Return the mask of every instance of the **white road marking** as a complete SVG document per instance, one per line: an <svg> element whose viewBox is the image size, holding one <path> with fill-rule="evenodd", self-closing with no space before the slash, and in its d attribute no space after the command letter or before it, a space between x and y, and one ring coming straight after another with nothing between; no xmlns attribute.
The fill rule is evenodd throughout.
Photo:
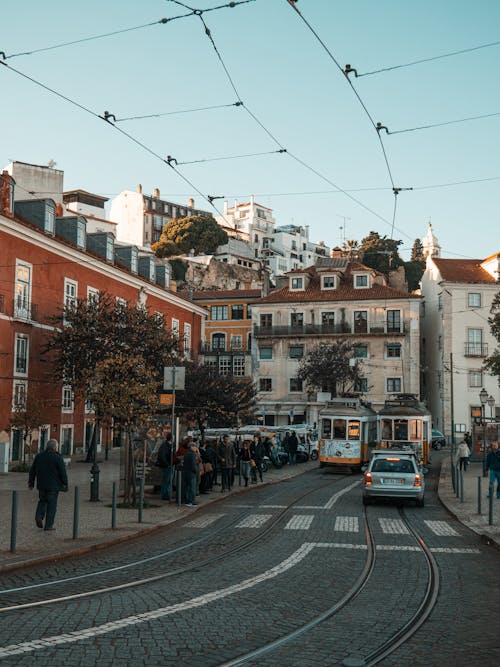
<svg viewBox="0 0 500 667"><path fill-rule="evenodd" d="M207 514L196 518L190 521L185 524L186 527L199 528L203 528L208 526L212 524L220 518L226 514L222 513L220 514Z"/></svg>
<svg viewBox="0 0 500 667"><path fill-rule="evenodd" d="M398 519L383 518L379 518L379 522L381 527L384 534L409 534L409 532L402 520Z"/></svg>
<svg viewBox="0 0 500 667"><path fill-rule="evenodd" d="M352 532L359 533L359 522L358 517L354 516L337 516L334 527L334 531L345 532Z"/></svg>
<svg viewBox="0 0 500 667"><path fill-rule="evenodd" d="M257 528L261 526L269 520L272 516L272 514L250 514L241 521L234 527L239 528Z"/></svg>
<svg viewBox="0 0 500 667"><path fill-rule="evenodd" d="M307 515L294 515L288 522L285 527L285 529L294 530L308 530L315 516Z"/></svg>
<svg viewBox="0 0 500 667"><path fill-rule="evenodd" d="M347 493L361 483L361 479L352 484L333 495L324 505L324 509L331 509L340 497Z"/></svg>
<svg viewBox="0 0 500 667"><path fill-rule="evenodd" d="M378 551L421 551L421 547L413 545L376 545L377 552Z"/></svg>
<svg viewBox="0 0 500 667"><path fill-rule="evenodd" d="M446 521L437 521L425 520L424 522L430 529L434 533L439 536L457 536L460 534L452 528Z"/></svg>
<svg viewBox="0 0 500 667"><path fill-rule="evenodd" d="M268 509L283 509L289 507L286 505L259 505L259 508Z"/></svg>
<svg viewBox="0 0 500 667"><path fill-rule="evenodd" d="M437 547L435 548L431 548L431 552L442 553L451 553L464 554L473 553L475 554L480 553L480 550L476 548L450 548L446 547L442 548Z"/></svg>

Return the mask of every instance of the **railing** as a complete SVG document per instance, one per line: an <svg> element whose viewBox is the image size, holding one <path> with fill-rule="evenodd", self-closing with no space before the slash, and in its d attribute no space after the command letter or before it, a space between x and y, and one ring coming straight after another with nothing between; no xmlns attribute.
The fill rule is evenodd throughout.
<svg viewBox="0 0 500 667"><path fill-rule="evenodd" d="M226 354L231 353L250 354L249 350L247 350L241 345L228 345L224 347L213 346L208 343L201 343L199 349L199 354Z"/></svg>
<svg viewBox="0 0 500 667"><path fill-rule="evenodd" d="M37 309L37 305L32 303L30 300L26 299L15 298L13 302L13 309L12 307L13 318L18 320L29 321L37 320L38 311Z"/></svg>
<svg viewBox="0 0 500 667"><path fill-rule="evenodd" d="M406 329L403 322L400 327L386 327L384 323L372 323L369 328L356 326L352 327L348 322L342 322L334 325L322 324L305 324L301 326L282 325L280 326L255 326L253 332L256 337L287 336L322 335L347 335L354 334L359 335L382 334L404 334Z"/></svg>
<svg viewBox="0 0 500 667"><path fill-rule="evenodd" d="M469 357L484 357L488 356L488 345L480 343L466 342L465 345L464 356Z"/></svg>

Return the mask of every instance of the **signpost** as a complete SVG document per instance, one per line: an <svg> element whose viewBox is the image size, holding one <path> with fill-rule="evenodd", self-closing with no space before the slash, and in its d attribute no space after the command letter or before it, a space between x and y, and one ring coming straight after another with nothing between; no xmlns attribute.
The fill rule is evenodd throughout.
<svg viewBox="0 0 500 667"><path fill-rule="evenodd" d="M166 405L171 404L172 408L171 416L172 432L171 463L172 467L170 496L172 492L173 472L173 461L174 453L177 447L177 432L175 418L175 394L176 390L185 390L185 367L179 367L173 366L171 367L164 367L164 380L163 387L164 391L169 391L172 393L167 400Z"/></svg>

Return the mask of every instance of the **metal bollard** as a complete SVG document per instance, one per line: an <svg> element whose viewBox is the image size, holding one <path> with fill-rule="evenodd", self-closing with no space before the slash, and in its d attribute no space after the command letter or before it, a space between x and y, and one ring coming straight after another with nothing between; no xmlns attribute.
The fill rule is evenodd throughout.
<svg viewBox="0 0 500 667"><path fill-rule="evenodd" d="M463 472L461 469L459 474L460 480L460 502L463 503L464 501L464 477Z"/></svg>
<svg viewBox="0 0 500 667"><path fill-rule="evenodd" d="M112 529L116 529L116 519L117 491L117 486L116 481L114 481L112 487L112 506L111 527Z"/></svg>
<svg viewBox="0 0 500 667"><path fill-rule="evenodd" d="M16 552L17 530L17 520L18 500L17 491L13 489L12 494L12 499L11 522L11 533L10 548L10 552L14 553Z"/></svg>
<svg viewBox="0 0 500 667"><path fill-rule="evenodd" d="M490 483L489 488L489 515L488 522L490 526L493 525L493 503L494 491L494 487L493 483Z"/></svg>
<svg viewBox="0 0 500 667"><path fill-rule="evenodd" d="M139 497L138 518L138 523L142 523L143 510L144 498L144 478L142 477L140 478L139 487Z"/></svg>
<svg viewBox="0 0 500 667"><path fill-rule="evenodd" d="M181 506L182 502L182 470L177 470L176 487L177 506Z"/></svg>
<svg viewBox="0 0 500 667"><path fill-rule="evenodd" d="M453 492L456 493L456 482L455 467L452 463L451 465L451 469L452 485Z"/></svg>
<svg viewBox="0 0 500 667"><path fill-rule="evenodd" d="M455 466L455 470L456 486L455 494L458 499L460 492L460 481L458 467Z"/></svg>
<svg viewBox="0 0 500 667"><path fill-rule="evenodd" d="M481 496L482 490L481 486L482 484L482 477L478 475L478 483L477 487L478 493L478 515L482 514L482 500Z"/></svg>
<svg viewBox="0 0 500 667"><path fill-rule="evenodd" d="M73 523L73 539L78 539L79 521L79 487L75 485L74 494L74 500Z"/></svg>

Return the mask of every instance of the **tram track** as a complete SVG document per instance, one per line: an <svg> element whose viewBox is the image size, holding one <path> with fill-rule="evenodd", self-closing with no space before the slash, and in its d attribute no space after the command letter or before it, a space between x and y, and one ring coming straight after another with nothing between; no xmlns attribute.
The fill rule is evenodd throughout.
<svg viewBox="0 0 500 667"><path fill-rule="evenodd" d="M13 604L9 604L0 606L0 613L22 610L55 604L59 602L68 602L88 597L100 595L149 584L177 576L211 565L247 549L269 535L287 512L308 496L329 487L342 483L345 479L335 479L309 490L297 496L276 514L270 522L255 535L220 553L165 572L138 579L134 579L108 586L101 587L86 591L55 596ZM244 512L237 515L233 520L216 530L212 530L209 535L189 541L181 545L146 558L131 561L125 564L92 572L76 575L55 580L51 580L0 590L0 597L8 595L17 595L47 588L73 584L81 581L122 572L127 569L134 568L156 561L164 561L169 562L169 557L203 544L207 546L218 546L217 539L240 521L247 514ZM343 488L349 488L348 484L339 490L339 494L343 493ZM192 514L185 518L191 520Z"/></svg>

